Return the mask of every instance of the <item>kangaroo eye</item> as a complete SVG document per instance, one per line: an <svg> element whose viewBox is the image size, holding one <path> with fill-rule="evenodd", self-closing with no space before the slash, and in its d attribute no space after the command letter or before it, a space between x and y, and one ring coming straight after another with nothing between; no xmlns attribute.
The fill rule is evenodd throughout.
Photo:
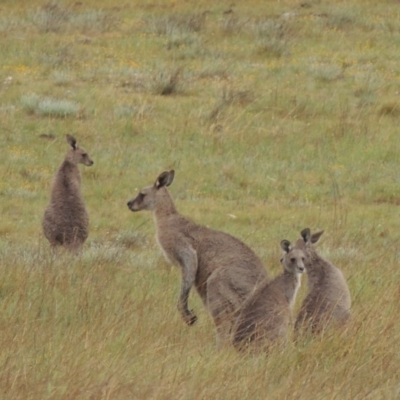
<svg viewBox="0 0 400 400"><path fill-rule="evenodd" d="M295 262L295 258L291 258L290 260L291 262Z"/></svg>
<svg viewBox="0 0 400 400"><path fill-rule="evenodd" d="M85 157L87 156L87 153L83 153L82 156Z"/></svg>

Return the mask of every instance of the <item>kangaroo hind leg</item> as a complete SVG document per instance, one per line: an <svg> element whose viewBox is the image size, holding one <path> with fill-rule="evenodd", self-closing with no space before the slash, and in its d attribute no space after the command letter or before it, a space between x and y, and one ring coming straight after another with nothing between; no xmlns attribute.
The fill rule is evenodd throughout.
<svg viewBox="0 0 400 400"><path fill-rule="evenodd" d="M229 278L224 270L218 269L207 279L207 306L212 316L216 331L217 347L223 347L231 343L231 339L232 329L238 314L242 301L239 295L231 283Z"/></svg>

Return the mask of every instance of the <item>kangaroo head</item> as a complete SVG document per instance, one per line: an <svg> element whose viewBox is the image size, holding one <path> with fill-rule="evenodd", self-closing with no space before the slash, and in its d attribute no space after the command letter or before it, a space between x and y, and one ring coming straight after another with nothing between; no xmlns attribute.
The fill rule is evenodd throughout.
<svg viewBox="0 0 400 400"><path fill-rule="evenodd" d="M162 172L153 185L141 189L138 195L127 203L128 208L132 211L150 210L150 211L154 210L157 204L158 198L162 196L168 186L173 182L174 176L174 170Z"/></svg>
<svg viewBox="0 0 400 400"><path fill-rule="evenodd" d="M303 250L295 245L296 246L292 246L288 240L281 240L281 247L284 252L283 258L282 256L281 261L285 271L294 274L300 274L305 272L305 260L306 256Z"/></svg>
<svg viewBox="0 0 400 400"><path fill-rule="evenodd" d="M85 164L83 165L89 166L93 165L93 161L88 154L84 148L77 146L77 142L75 138L67 133L66 137L68 143L71 147L70 151L67 154L66 159L72 163L76 165L80 163Z"/></svg>
<svg viewBox="0 0 400 400"><path fill-rule="evenodd" d="M311 268L313 264L312 260L316 257L316 251L313 244L317 243L320 238L325 231L319 231L313 234L311 234L310 228L306 228L301 231L301 239L297 240L294 246L296 248L302 249L306 257L306 267Z"/></svg>

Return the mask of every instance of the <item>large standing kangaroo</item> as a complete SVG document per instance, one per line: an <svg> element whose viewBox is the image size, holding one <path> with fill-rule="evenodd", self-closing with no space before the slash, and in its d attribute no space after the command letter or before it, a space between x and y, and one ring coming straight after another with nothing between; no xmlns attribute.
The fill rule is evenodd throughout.
<svg viewBox="0 0 400 400"><path fill-rule="evenodd" d="M261 261L251 249L238 239L228 234L201 226L178 213L167 188L174 180L174 170L160 174L154 185L143 188L137 196L128 202L128 206L131 211L149 210L153 212L157 233L157 241L167 260L178 267L181 271L182 277L178 308L184 320L188 325L192 325L198 318L188 307L188 297L193 284L212 317L216 328L218 345L229 343L233 324L244 301L256 288L260 284L268 279L266 271Z"/></svg>
<svg viewBox="0 0 400 400"><path fill-rule="evenodd" d="M71 147L55 176L51 191L51 199L45 211L42 225L44 234L49 241L52 247L59 245L63 245L69 250L75 251L79 250L88 236L88 232L89 218L86 209L81 191L81 176L78 167L79 162L89 167L94 164L86 151L82 148L77 146L76 139L67 134L67 141Z"/></svg>

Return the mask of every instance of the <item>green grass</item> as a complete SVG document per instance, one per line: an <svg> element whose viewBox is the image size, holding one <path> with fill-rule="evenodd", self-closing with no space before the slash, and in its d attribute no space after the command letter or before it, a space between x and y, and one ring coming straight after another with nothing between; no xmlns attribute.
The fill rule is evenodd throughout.
<svg viewBox="0 0 400 400"><path fill-rule="evenodd" d="M397 217L400 200L399 162L400 142L398 131L400 109L399 5L392 1L307 1L311 7L301 7L299 1L264 2L253 0L247 2L175 1L116 3L109 0L78 2L5 1L1 2L0 33L0 111L2 139L0 195L2 219L0 225L0 397L7 399L313 399L394 399L400 396L399 267L400 221ZM217 352L212 321L194 292L189 302L200 318L195 326L186 328L175 308L180 278L177 270L166 264L155 242L151 214L131 214L125 204L141 187L151 184L162 171L174 168L177 176L170 189L179 210L197 222L230 233L244 240L259 254L272 276L279 273L279 242L283 239L296 240L302 228L326 229L319 251L340 267L347 278L353 298L353 322L346 333L331 331L322 337L297 343L265 356L243 356L230 349ZM67 149L65 133L73 134L96 162L92 168L82 167L83 190L91 220L89 237L81 256L52 255L41 232L41 220L48 198L52 178ZM296 306L307 291L305 279Z"/></svg>

